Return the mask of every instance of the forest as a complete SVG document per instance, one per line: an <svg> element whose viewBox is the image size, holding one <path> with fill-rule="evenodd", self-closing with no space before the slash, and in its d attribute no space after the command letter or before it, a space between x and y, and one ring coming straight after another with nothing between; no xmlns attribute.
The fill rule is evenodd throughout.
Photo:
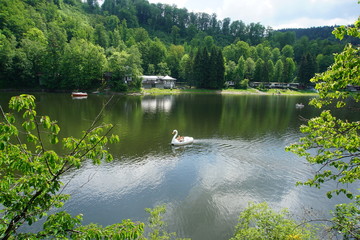
<svg viewBox="0 0 360 240"><path fill-rule="evenodd" d="M0 2L0 89L39 89L54 90L95 89L110 88L115 91L139 90L141 86L140 75L170 75L182 83L200 88L221 89L225 87L225 82L233 82L236 89L246 87L248 82L296 82L307 86L315 73L325 71L334 61L333 54L341 51L350 39L340 42L333 37L328 26L305 30L293 29L276 31L259 23L247 24L240 20L233 21L229 18L219 20L215 14L189 12L186 8L178 8L174 5L150 3L146 0L105 0L101 6L97 0L6 0ZM124 78L133 80L126 84Z"/></svg>

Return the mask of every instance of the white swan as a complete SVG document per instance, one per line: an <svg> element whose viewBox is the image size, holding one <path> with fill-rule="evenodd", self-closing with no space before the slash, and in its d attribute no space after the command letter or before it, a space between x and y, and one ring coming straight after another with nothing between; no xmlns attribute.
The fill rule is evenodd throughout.
<svg viewBox="0 0 360 240"><path fill-rule="evenodd" d="M183 137L182 136L180 140L177 139L178 133L178 131L177 130L173 130L172 134L174 134L174 135L171 142L172 145L179 146L188 144L193 143L194 140L193 137L189 137L187 136Z"/></svg>

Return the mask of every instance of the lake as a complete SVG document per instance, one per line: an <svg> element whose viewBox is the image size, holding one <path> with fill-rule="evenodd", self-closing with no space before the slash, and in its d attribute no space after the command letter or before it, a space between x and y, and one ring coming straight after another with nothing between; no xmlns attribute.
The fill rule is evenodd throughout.
<svg viewBox="0 0 360 240"><path fill-rule="evenodd" d="M115 96L106 108L102 117L102 121L116 125L114 133L119 135L120 143L108 146L115 158L113 162L94 167L90 162L85 162L83 167L64 176L64 182L69 182L65 192L72 194L72 198L65 205L64 209L73 214L84 213L84 223L94 222L105 226L129 218L135 221L147 221L148 215L143 209L165 204L167 209L164 218L168 225L168 232L177 232L178 237L188 237L194 240L225 240L232 236L240 212L251 202L268 202L273 209L288 208L296 219L305 219L326 217L335 204L346 200L342 197L326 198L325 192L333 187L330 182L320 190L314 188L295 186L296 181L302 181L312 176L317 169L313 166L308 165L304 159L283 150L286 146L297 141L300 137L299 126L307 119L318 115L321 111L308 105L309 96L190 94L181 95L147 96ZM68 94L38 93L36 97L38 114L45 114L59 121L62 136L81 136L81 130L86 130L110 96L90 95L87 99L75 100ZM177 129L181 135L194 137L194 144L182 147L174 147L170 145L173 129ZM359 113L344 110L336 113L348 119L359 119ZM14 94L1 92L0 102L3 107ZM304 108L299 109L295 108L295 103L304 103ZM63 151L58 146L56 151Z"/></svg>

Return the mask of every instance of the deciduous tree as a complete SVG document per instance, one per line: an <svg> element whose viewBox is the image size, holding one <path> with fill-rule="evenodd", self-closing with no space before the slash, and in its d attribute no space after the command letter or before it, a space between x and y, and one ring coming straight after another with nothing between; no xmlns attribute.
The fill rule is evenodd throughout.
<svg viewBox="0 0 360 240"><path fill-rule="evenodd" d="M72 39L69 44L67 44L64 50L64 55L62 58L61 67L61 71L62 79L61 86L66 89L86 89L93 88L100 85L103 73L105 69L106 59L103 50L100 46L95 45L82 39Z"/></svg>
<svg viewBox="0 0 360 240"><path fill-rule="evenodd" d="M68 137L61 140L66 153L62 154L56 153L50 145L59 143L58 135L60 130L58 124L47 116L38 116L36 111L35 98L30 95L21 95L10 99L9 108L14 111L23 113L22 129L18 129L17 119L13 113L5 113L0 105L1 118L0 127L0 154L1 176L0 182L1 188L0 194L1 212L0 237L5 240L12 237L27 238L62 238L69 237L77 239L94 238L98 236L105 236L117 238L121 236L127 236L134 239L143 233L143 224L125 220L120 224L116 224L103 229L96 225L80 226L81 216L72 217L64 211L50 215L44 225L44 230L37 233L17 233L16 230L25 223L31 224L46 216L51 207L61 207L70 196L60 193L64 185L59 178L72 169L80 168L84 160L92 160L94 164L99 164L103 161L112 161L112 155L103 147L108 143L115 143L119 141L118 135L109 136L112 125L99 123L100 115L96 118L90 128L84 132L81 138ZM22 138L22 132L25 136L25 142Z"/></svg>
<svg viewBox="0 0 360 240"><path fill-rule="evenodd" d="M239 217L234 236L229 240L247 240L270 239L270 240L281 239L317 239L312 227L306 224L300 225L290 217L288 212L285 208L280 212L275 212L265 203L256 204L252 203L249 203L248 207L242 211Z"/></svg>
<svg viewBox="0 0 360 240"><path fill-rule="evenodd" d="M324 110L319 116L311 119L305 124L301 126L300 130L305 136L300 139L298 143L293 144L286 149L306 158L308 162L318 167L314 177L299 184L303 184L320 188L324 182L333 181L337 183L336 188L327 192L327 197L331 198L333 194L346 194L344 195L353 201L348 204L343 204L337 205L334 213L334 217L331 221L334 229L342 233L346 239L360 239L360 194L351 192L347 187L348 184L358 184L360 177L360 120L356 119L352 121L333 116L330 110ZM320 108L331 103L336 103L336 107L347 107L345 99L352 97L357 104L360 100L360 93L352 94L343 90L349 85L356 86L360 85L360 47L348 44L341 53L335 55L335 62L326 72L316 75L311 81L316 83L316 88L319 92L319 97L311 101L310 104ZM333 32L338 39L343 39L347 35L351 36L355 38L360 38L360 21L356 20L354 27L339 27ZM354 111L360 111L357 107Z"/></svg>
<svg viewBox="0 0 360 240"><path fill-rule="evenodd" d="M283 82L288 83L293 81L295 74L296 67L295 63L292 58L289 58L289 57L285 59L284 64L283 72L282 76L283 78Z"/></svg>

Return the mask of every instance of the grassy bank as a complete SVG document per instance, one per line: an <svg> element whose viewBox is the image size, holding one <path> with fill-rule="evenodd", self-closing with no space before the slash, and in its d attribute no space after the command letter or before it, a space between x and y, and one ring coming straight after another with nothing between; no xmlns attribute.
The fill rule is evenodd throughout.
<svg viewBox="0 0 360 240"><path fill-rule="evenodd" d="M145 95L165 95L172 94L195 93L200 93L205 94L203 93L216 94L260 94L267 95L316 95L317 93L313 91L305 90L301 90L279 89L272 89L260 90L253 88L249 88L245 90L243 89L228 89L220 90L198 89L165 89L153 88L151 89L142 89L141 93Z"/></svg>

